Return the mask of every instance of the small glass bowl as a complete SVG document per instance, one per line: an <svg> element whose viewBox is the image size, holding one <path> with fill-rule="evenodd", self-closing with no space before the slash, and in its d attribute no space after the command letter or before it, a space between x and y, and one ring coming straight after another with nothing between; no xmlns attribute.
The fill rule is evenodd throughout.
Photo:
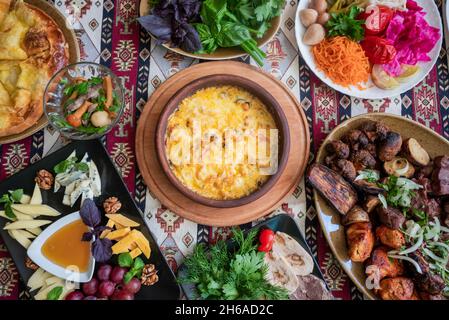
<svg viewBox="0 0 449 320"><path fill-rule="evenodd" d="M124 89L120 81L110 69L102 65L91 62L78 62L67 66L59 70L50 80L45 90L44 97L44 110L50 124L64 136L67 138L77 140L89 140L98 138L108 133L119 121L124 111ZM71 80L80 77L87 79L94 77L110 76L112 80L113 90L120 106L116 116L108 127L104 131L95 133L88 133L79 131L75 128L67 125L62 122L66 118L62 107L64 98L63 90L67 81L71 82Z"/></svg>

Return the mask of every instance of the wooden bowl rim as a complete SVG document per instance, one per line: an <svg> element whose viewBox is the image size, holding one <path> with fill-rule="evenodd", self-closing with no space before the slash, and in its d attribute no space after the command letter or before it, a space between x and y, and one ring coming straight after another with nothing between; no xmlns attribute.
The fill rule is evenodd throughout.
<svg viewBox="0 0 449 320"><path fill-rule="evenodd" d="M183 87L174 94L163 109L160 115L156 131L156 148L159 161L165 174L173 185L184 195L194 201L210 207L225 208L237 207L255 201L271 190L280 177L286 167L290 150L290 135L288 122L286 116L277 100L264 88L256 83L237 75L221 74L214 74L194 80ZM186 187L174 174L170 168L165 150L165 137L168 119L177 109L180 102L184 99L194 94L199 90L209 87L219 85L232 85L240 87L249 92L261 100L275 119L280 135L279 140L281 140L279 153L278 168L277 172L269 177L267 181L259 188L251 194L237 199L223 200L210 199L200 195Z"/></svg>
<svg viewBox="0 0 449 320"><path fill-rule="evenodd" d="M310 158L310 129L306 114L297 97L286 84L271 74L251 65L236 61L222 61L220 62L208 62L192 65L187 71L183 70L169 78L151 95L139 118L136 134L136 158L143 179L148 187L150 193L156 200L161 202L161 210L169 210L187 220L208 226L223 227L242 224L257 220L280 207L287 197L297 189ZM164 92L172 86L180 88L176 83L185 77L192 80L204 75L209 75L212 70L221 70L214 73L238 74L249 79L259 75L261 83L270 84L274 86L270 91L274 90L279 91L276 96L284 95L286 105L282 104L289 121L292 141L291 148L299 151L290 154L286 169L290 170L289 174L283 174L275 187L277 193L269 193L252 203L237 208L215 208L197 204L179 192L169 181L163 172L156 155L155 134L157 123L162 107L158 106L161 102L165 105L169 98ZM176 198L179 194L181 198L179 203ZM171 190L165 189L166 185Z"/></svg>

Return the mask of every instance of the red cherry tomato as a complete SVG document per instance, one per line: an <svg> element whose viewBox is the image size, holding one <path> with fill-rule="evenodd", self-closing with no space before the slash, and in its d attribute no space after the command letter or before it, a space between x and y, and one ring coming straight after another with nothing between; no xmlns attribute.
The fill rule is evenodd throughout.
<svg viewBox="0 0 449 320"><path fill-rule="evenodd" d="M394 59L396 55L396 50L389 40L376 36L367 36L360 44L365 52L365 53L369 60L373 64L384 64L388 63Z"/></svg>
<svg viewBox="0 0 449 320"><path fill-rule="evenodd" d="M266 229L262 230L259 236L259 240L260 244L258 248L258 251L263 252L267 252L271 251L274 241L275 236L274 232L270 229Z"/></svg>
<svg viewBox="0 0 449 320"><path fill-rule="evenodd" d="M365 11L358 16L358 20L365 20L364 26L366 35L378 35L384 32L388 26L393 16L394 12L391 8L384 6L369 6Z"/></svg>

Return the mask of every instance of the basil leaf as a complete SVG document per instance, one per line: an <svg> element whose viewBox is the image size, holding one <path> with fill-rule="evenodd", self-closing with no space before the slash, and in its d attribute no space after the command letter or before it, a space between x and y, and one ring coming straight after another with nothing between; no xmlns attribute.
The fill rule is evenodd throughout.
<svg viewBox="0 0 449 320"><path fill-rule="evenodd" d="M126 284L130 282L133 277L134 277L135 273L135 272L131 270L129 271L124 275L123 282Z"/></svg>
<svg viewBox="0 0 449 320"><path fill-rule="evenodd" d="M112 242L110 239L104 238L102 239L98 238L93 242L92 247L92 254L96 261L101 263L103 262L107 262L112 256Z"/></svg>
<svg viewBox="0 0 449 320"><path fill-rule="evenodd" d="M0 199L0 203L7 203L11 202L11 201L8 194L3 194L1 198Z"/></svg>
<svg viewBox="0 0 449 320"><path fill-rule="evenodd" d="M11 203L6 203L4 207L5 212L6 216L10 217L8 218L16 219L16 216L13 211L11 205Z"/></svg>
<svg viewBox="0 0 449 320"><path fill-rule="evenodd" d="M23 189L17 189L12 191L10 190L9 192L11 195L12 200L15 202L20 202L23 195Z"/></svg>
<svg viewBox="0 0 449 320"><path fill-rule="evenodd" d="M128 267L128 268L132 266L133 264L133 260L131 256L128 252L124 253L121 253L118 258L118 263L120 267Z"/></svg>
<svg viewBox="0 0 449 320"><path fill-rule="evenodd" d="M83 172L87 172L89 171L89 167L86 163L82 162L78 163L75 163L74 166L75 170Z"/></svg>
<svg viewBox="0 0 449 320"><path fill-rule="evenodd" d="M80 209L79 213L83 222L83 223L92 228L93 228L100 224L101 222L101 214L94 201L90 199L86 199Z"/></svg>
<svg viewBox="0 0 449 320"><path fill-rule="evenodd" d="M47 296L47 300L58 300L60 297L63 291L63 287L61 286L57 286L48 292Z"/></svg>
<svg viewBox="0 0 449 320"><path fill-rule="evenodd" d="M71 157L71 158L64 160L57 164L54 168L55 173L60 174L58 173L63 173L67 171L72 168L75 163L76 163L78 159L75 157Z"/></svg>
<svg viewBox="0 0 449 320"><path fill-rule="evenodd" d="M132 268L132 269L138 271L142 270L145 265L145 264L141 258L139 257L138 257L134 260L134 264Z"/></svg>

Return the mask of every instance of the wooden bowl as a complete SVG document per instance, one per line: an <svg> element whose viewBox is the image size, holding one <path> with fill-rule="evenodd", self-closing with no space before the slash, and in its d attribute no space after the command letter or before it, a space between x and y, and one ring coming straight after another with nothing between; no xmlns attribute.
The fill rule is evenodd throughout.
<svg viewBox="0 0 449 320"><path fill-rule="evenodd" d="M416 122L404 117L383 113L374 113L357 116L342 123L331 132L323 142L317 154L316 163L324 163L324 159L327 154L325 147L331 140L338 140L350 130L358 128L364 122L368 120L381 121L394 131L400 134L404 139L414 137L429 154L433 158L440 155L449 155L449 142L441 136L430 129ZM341 217L314 189L314 201L319 220L325 237L334 255L344 270L361 292L371 299L378 299L373 291L368 289L365 285L366 278L363 264L352 262L349 258L347 253L346 238L344 228L339 221Z"/></svg>
<svg viewBox="0 0 449 320"><path fill-rule="evenodd" d="M26 3L31 6L40 10L44 14L50 17L58 26L62 32L69 48L69 63L74 63L80 61L80 51L77 39L74 30L68 27L67 21L64 15L55 7L46 1L40 0L25 0ZM30 136L48 125L48 121L44 113L43 113L41 118L31 127L20 133L2 137L0 137L0 144L5 144L14 142Z"/></svg>
<svg viewBox="0 0 449 320"><path fill-rule="evenodd" d="M209 60L213 61L216 60L231 59L238 58L249 54L239 47L219 48L214 52L210 54L196 54L187 52L179 48L172 47L168 44L161 44L166 48L181 55L196 59ZM277 17L276 17L271 20L271 26L266 32L262 38L256 39L258 47L261 47L265 45L276 35L279 30L281 23L282 19L282 15ZM141 0L139 7L139 15L142 16L148 15L150 11L148 0Z"/></svg>
<svg viewBox="0 0 449 320"><path fill-rule="evenodd" d="M234 75L224 74L217 74L198 79L189 83L173 95L163 110L160 116L156 132L156 144L158 157L163 170L173 185L183 194L194 201L211 207L224 208L238 207L254 201L258 199L269 191L278 180L285 168L290 150L290 138L288 122L282 108L274 97L264 88L258 84L242 77ZM175 175L171 169L166 154L166 146L165 139L168 119L172 113L176 111L181 101L190 96L201 89L214 86L222 86L229 85L239 87L249 92L261 100L273 117L279 132L279 158L278 169L275 174L270 176L268 180L258 189L254 192L242 198L227 200L217 200L204 197L187 188Z"/></svg>

